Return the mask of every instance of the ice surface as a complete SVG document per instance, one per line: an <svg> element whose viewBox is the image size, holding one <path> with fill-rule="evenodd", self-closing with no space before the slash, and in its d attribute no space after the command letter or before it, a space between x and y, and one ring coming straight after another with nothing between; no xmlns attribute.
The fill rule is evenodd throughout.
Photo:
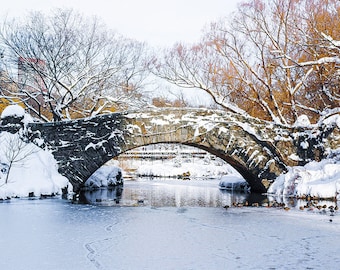
<svg viewBox="0 0 340 270"><path fill-rule="evenodd" d="M49 199L50 200L13 200L9 203L0 203L0 229L3 233L0 239L1 251L0 269L7 269L91 270L102 269L196 269L336 269L340 263L340 245L336 239L340 239L340 221L337 215L333 217L333 222L329 222L329 216L325 215L298 211L285 211L281 209L255 208L225 208L169 207L107 207L71 204L66 201Z"/></svg>

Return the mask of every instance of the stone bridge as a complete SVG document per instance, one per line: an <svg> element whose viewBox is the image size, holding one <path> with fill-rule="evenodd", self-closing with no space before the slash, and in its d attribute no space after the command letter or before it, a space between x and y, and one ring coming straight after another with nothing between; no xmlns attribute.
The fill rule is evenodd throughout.
<svg viewBox="0 0 340 270"><path fill-rule="evenodd" d="M318 125L312 129L294 128L276 125L253 118L246 117L223 111L204 109L184 109L163 108L159 109L146 109L142 111L131 111L101 115L95 117L68 121L45 123L28 123L28 133L29 139L42 147L49 149L57 161L60 173L67 177L73 185L75 191L79 190L85 181L99 168L109 160L129 150L142 146L159 143L177 143L197 147L221 158L237 170L249 183L253 191L265 192L276 177L287 170L287 166L302 165L308 161L322 159L326 148L340 148L339 126L334 125L327 129Z"/></svg>

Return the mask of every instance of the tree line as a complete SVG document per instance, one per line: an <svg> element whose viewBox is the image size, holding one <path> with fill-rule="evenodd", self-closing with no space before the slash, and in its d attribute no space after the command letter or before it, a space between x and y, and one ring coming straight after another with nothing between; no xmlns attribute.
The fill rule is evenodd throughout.
<svg viewBox="0 0 340 270"><path fill-rule="evenodd" d="M133 108L141 108L150 103L157 106L189 106L188 102L181 96L174 102L160 96L150 101L146 91L152 82L151 76L155 76L182 88L190 88L207 93L212 98L215 107L236 113L267 120L278 124L291 125L302 115L307 115L312 123L340 111L340 92L339 87L340 65L340 2L336 0L248 0L240 3L236 12L227 18L222 18L206 27L200 40L195 44L177 44L156 53L145 44L124 37L108 29L96 18L86 18L74 11L58 9L49 14L33 12L22 21L18 19L4 20L0 29L1 67L0 81L1 99L8 103L21 103L34 115L44 121L58 120L91 116L102 113Z"/></svg>

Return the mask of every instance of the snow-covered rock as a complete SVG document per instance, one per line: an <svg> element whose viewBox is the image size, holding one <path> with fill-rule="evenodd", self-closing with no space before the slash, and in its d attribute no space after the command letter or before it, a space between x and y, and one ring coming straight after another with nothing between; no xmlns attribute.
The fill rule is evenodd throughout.
<svg viewBox="0 0 340 270"><path fill-rule="evenodd" d="M102 166L94 173L92 175L85 183L85 187L87 188L94 189L102 187L111 187L124 184L123 183L123 179L122 172L120 168L115 166Z"/></svg>
<svg viewBox="0 0 340 270"><path fill-rule="evenodd" d="M309 127L311 124L309 119L307 115L300 115L297 119L293 125L293 127Z"/></svg>
<svg viewBox="0 0 340 270"><path fill-rule="evenodd" d="M23 118L25 115L25 111L21 106L17 105L10 105L6 107L1 114L1 119L3 119L7 117L12 117Z"/></svg>
<svg viewBox="0 0 340 270"><path fill-rule="evenodd" d="M227 175L222 177L219 183L219 186L221 190L228 190L239 191L243 191L247 192L250 191L250 187L247 182L243 178L235 176L236 175Z"/></svg>

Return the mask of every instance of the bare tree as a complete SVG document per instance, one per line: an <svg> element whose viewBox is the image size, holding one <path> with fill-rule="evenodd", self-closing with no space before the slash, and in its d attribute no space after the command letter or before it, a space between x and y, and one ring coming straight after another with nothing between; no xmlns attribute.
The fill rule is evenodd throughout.
<svg viewBox="0 0 340 270"><path fill-rule="evenodd" d="M297 97L297 107L306 111L312 112L317 116L321 116L326 117L328 112L332 113L340 110L340 91L339 87L340 79L340 21L339 19L340 5L339 1L333 0L322 1L314 0L303 1L304 5L300 10L299 18L296 24L296 30L299 42L295 42L297 49L300 53L299 57L290 53L292 52L277 51L275 56L279 59L284 59L285 63L280 66L285 70L294 71L300 74L303 79L299 85L301 91ZM300 26L303 21L303 27Z"/></svg>
<svg viewBox="0 0 340 270"><path fill-rule="evenodd" d="M332 0L327 1L327 6L323 10L325 16L321 18L316 16L317 12L322 5L320 1L274 0L249 0L240 4L237 12L229 19L222 19L215 23L211 24L198 44L190 45L177 44L172 48L165 51L162 57L157 57L150 63L151 69L156 75L184 88L194 88L202 90L209 94L218 105L227 110L268 120L282 124L293 124L300 114L307 114L316 121L326 110L339 107L339 103L337 82L338 70L335 66L339 63L332 58L332 65L327 65L322 55L336 53L335 45L325 47L325 37L319 29L332 30L333 35L338 35L331 25L321 22L325 17L332 18L334 27L335 22L340 23L338 12L340 5L338 1ZM321 70L326 70L333 80L325 80L325 72L321 76ZM312 10L310 5L312 1L314 5ZM328 39L335 36L327 35ZM324 79L315 80L319 77Z"/></svg>
<svg viewBox="0 0 340 270"><path fill-rule="evenodd" d="M146 70L143 63L146 49L145 45L125 38L109 30L96 18L85 18L72 10L63 10L59 9L48 15L37 12L33 12L22 22L16 19L5 21L2 25L0 36L1 41L5 49L5 56L7 63L12 65L8 68L12 73L12 80L17 83L18 94L29 109L42 119L48 121L51 117L56 121L67 118L83 117L102 112L119 108L117 98L122 85L129 88L131 92L141 94L143 89L143 82L146 76ZM16 77L15 70L18 70L18 81Z"/></svg>
<svg viewBox="0 0 340 270"><path fill-rule="evenodd" d="M25 161L33 154L37 152L36 146L28 143L21 139L18 134L8 134L8 136L4 135L1 141L4 160L2 160L1 165L2 169L1 172L6 175L4 183L1 185L8 184L11 170L15 165L21 167L25 166Z"/></svg>

